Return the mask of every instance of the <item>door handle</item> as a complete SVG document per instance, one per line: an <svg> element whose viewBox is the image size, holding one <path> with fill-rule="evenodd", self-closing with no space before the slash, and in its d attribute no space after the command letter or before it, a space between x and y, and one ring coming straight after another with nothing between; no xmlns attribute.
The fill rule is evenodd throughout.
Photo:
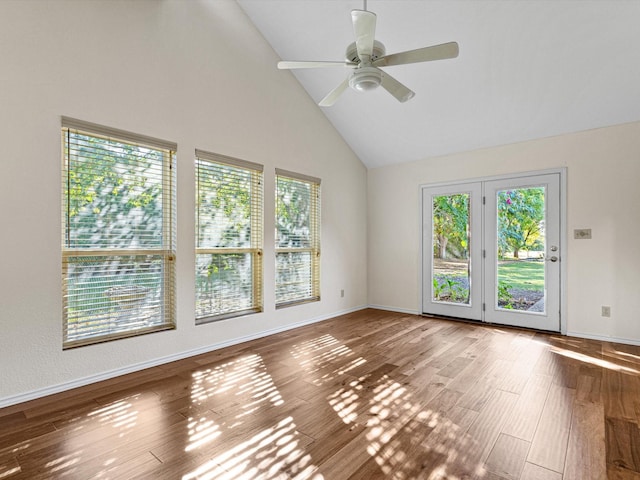
<svg viewBox="0 0 640 480"><path fill-rule="evenodd" d="M558 257L556 256L550 256L552 257L548 257L545 259L552 262L556 262L558 261Z"/></svg>

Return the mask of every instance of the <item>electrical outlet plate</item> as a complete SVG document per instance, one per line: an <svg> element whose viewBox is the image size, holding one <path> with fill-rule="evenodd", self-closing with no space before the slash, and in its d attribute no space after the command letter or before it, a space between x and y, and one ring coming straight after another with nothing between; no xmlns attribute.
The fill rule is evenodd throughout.
<svg viewBox="0 0 640 480"><path fill-rule="evenodd" d="M601 315L604 317L610 317L611 315L611 307L609 306L602 306L601 309Z"/></svg>

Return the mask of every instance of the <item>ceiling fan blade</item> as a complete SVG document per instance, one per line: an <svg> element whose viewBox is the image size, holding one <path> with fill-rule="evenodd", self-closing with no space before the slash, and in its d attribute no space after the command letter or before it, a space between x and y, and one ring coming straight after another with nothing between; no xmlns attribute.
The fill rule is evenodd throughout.
<svg viewBox="0 0 640 480"><path fill-rule="evenodd" d="M278 69L297 69L314 68L337 67L341 67L354 68L358 65L356 63L341 61L280 61L277 65Z"/></svg>
<svg viewBox="0 0 640 480"><path fill-rule="evenodd" d="M458 57L459 49L457 42L450 42L444 44L421 48L417 49L384 56L373 62L373 66L380 67L407 64L431 61Z"/></svg>
<svg viewBox="0 0 640 480"><path fill-rule="evenodd" d="M341 94L348 88L349 84L348 77L347 78L322 99L319 103L319 105L325 107L332 106L336 101Z"/></svg>
<svg viewBox="0 0 640 480"><path fill-rule="evenodd" d="M366 56L371 57L373 51L376 23L376 17L375 13L363 10L354 10L351 12L356 41L356 46L359 58L362 60L362 56Z"/></svg>
<svg viewBox="0 0 640 480"><path fill-rule="evenodd" d="M381 85L384 88L400 102L405 102L411 99L415 94L414 92L391 76L384 72L383 73Z"/></svg>

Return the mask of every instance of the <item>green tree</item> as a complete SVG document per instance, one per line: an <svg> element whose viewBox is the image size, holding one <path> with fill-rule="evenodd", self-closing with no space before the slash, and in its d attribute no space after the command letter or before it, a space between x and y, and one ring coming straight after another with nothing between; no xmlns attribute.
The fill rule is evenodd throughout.
<svg viewBox="0 0 640 480"><path fill-rule="evenodd" d="M434 248L434 254L437 258L446 259L450 250L457 250L457 257L466 259L468 247L469 194L453 194L434 197L433 202L433 211L432 218L435 243Z"/></svg>
<svg viewBox="0 0 640 480"><path fill-rule="evenodd" d="M211 164L205 161L201 161L198 166L198 209L197 236L198 246L202 248L251 248L251 208L252 172L235 167L218 164Z"/></svg>
<svg viewBox="0 0 640 480"><path fill-rule="evenodd" d="M162 245L162 236L157 233L162 232L163 214L162 186L163 178L161 152L93 136L70 133L66 156L68 162L65 194L66 220L66 243L69 248L154 248Z"/></svg>
<svg viewBox="0 0 640 480"><path fill-rule="evenodd" d="M308 183L284 177L277 177L276 206L276 247L311 247L311 224L312 193L311 185Z"/></svg>
<svg viewBox="0 0 640 480"><path fill-rule="evenodd" d="M318 271L319 267L319 217L320 211L319 184L312 182L279 175L276 178L276 246L276 304L317 297L319 293Z"/></svg>
<svg viewBox="0 0 640 480"><path fill-rule="evenodd" d="M253 256L258 245L253 236L260 235L259 226L261 222L261 207L256 205L254 199L261 198L261 173L245 168L198 158L197 163L197 211L196 234L197 243L196 270L196 313L198 317L241 310L253 307ZM214 252L202 250L221 249ZM225 249L236 249L236 251L225 251Z"/></svg>
<svg viewBox="0 0 640 480"><path fill-rule="evenodd" d="M501 256L507 251L511 251L517 260L520 250L529 250L538 248L540 237L544 230L545 208L545 192L543 187L533 187L502 191L498 192L498 214L499 252Z"/></svg>
<svg viewBox="0 0 640 480"><path fill-rule="evenodd" d="M118 328L135 329L138 322L163 323L166 317L162 316L162 306L167 298L163 287L169 258L164 249L172 246L171 238L172 216L171 174L172 162L170 151L65 129L64 134L64 157L63 200L65 264L64 272L66 340L108 331L116 323L122 323Z"/></svg>

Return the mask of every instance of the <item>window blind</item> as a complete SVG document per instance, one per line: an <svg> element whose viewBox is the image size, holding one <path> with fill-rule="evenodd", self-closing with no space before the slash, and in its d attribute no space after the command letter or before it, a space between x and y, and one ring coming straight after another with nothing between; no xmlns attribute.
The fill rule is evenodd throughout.
<svg viewBox="0 0 640 480"><path fill-rule="evenodd" d="M255 163L202 151L196 150L196 314L196 324L262 311L262 235L263 213L263 167Z"/></svg>
<svg viewBox="0 0 640 480"><path fill-rule="evenodd" d="M62 121L63 164L62 186L63 328L63 348L69 348L161 330L174 328L175 294L175 144L64 117Z"/></svg>
<svg viewBox="0 0 640 480"><path fill-rule="evenodd" d="M320 300L320 180L309 176L276 169L276 236L275 240L276 260L276 308L305 302Z"/></svg>

